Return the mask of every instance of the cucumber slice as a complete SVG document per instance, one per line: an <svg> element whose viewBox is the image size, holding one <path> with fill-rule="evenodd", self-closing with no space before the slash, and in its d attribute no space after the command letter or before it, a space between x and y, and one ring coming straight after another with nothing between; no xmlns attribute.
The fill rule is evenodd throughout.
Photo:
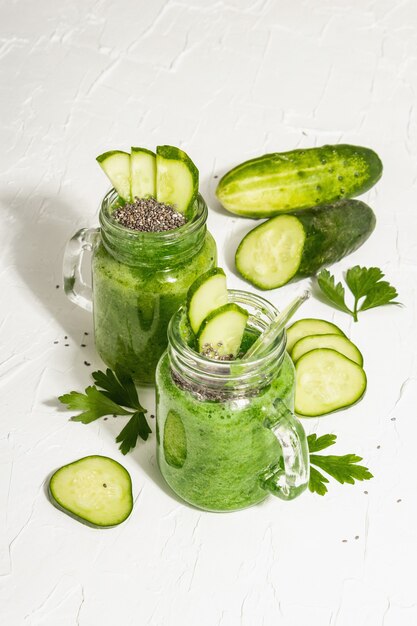
<svg viewBox="0 0 417 626"><path fill-rule="evenodd" d="M291 354L293 347L297 341L304 337L312 335L331 334L335 334L345 336L345 334L334 324L324 320L312 318L304 318L293 323L287 330L287 351Z"/></svg>
<svg viewBox="0 0 417 626"><path fill-rule="evenodd" d="M363 365L363 358L361 353L355 345L348 339L342 335L332 334L319 334L317 335L311 335L298 340L292 348L291 357L294 363L295 363L306 353L318 348L329 348L335 350L361 366Z"/></svg>
<svg viewBox="0 0 417 626"><path fill-rule="evenodd" d="M371 208L363 202L356 200L342 200L336 203L299 211L292 215L283 215L272 218L251 230L243 239L237 249L235 259L237 269L244 278L255 286L265 290L279 287L289 282L315 275L320 269L336 262L359 248L369 237L375 228L376 218Z"/></svg>
<svg viewBox="0 0 417 626"><path fill-rule="evenodd" d="M144 148L136 147L131 147L130 164L131 192L132 199L139 198L156 197L156 157L155 153Z"/></svg>
<svg viewBox="0 0 417 626"><path fill-rule="evenodd" d="M301 261L306 236L302 224L295 216L285 215L265 222L248 233L241 242L236 252L235 261L239 273L252 284L262 289L271 289L287 283L296 273Z"/></svg>
<svg viewBox="0 0 417 626"><path fill-rule="evenodd" d="M226 277L223 269L216 267L203 274L191 285L187 295L187 312L189 321L193 332L197 334L203 320L214 310L228 303L228 295L226 281Z"/></svg>
<svg viewBox="0 0 417 626"><path fill-rule="evenodd" d="M62 467L53 474L49 483L49 492L52 503L58 508L81 522L98 527L108 527L117 525L124 521L131 513L133 506L132 485L130 475L122 465L110 458L97 455L85 457Z"/></svg>
<svg viewBox="0 0 417 626"><path fill-rule="evenodd" d="M222 357L229 355L236 357L239 351L249 315L247 311L239 306L235 303L228 303L210 313L203 321L197 336L198 344L200 352L204 351L209 345Z"/></svg>
<svg viewBox="0 0 417 626"><path fill-rule="evenodd" d="M157 147L156 152L156 196L158 201L174 206L177 211L185 215L190 215L191 209L198 192L199 176L198 170L186 153L178 148L166 145Z"/></svg>
<svg viewBox="0 0 417 626"><path fill-rule="evenodd" d="M357 364L335 350L324 348L309 351L298 360L295 367L296 373L295 412L300 415L308 417L321 416L351 405L360 400L366 389L367 382L364 370Z"/></svg>
<svg viewBox="0 0 417 626"><path fill-rule="evenodd" d="M113 151L109 151L98 156L96 159L100 166L107 176L120 197L127 201L131 201L130 157L130 154L122 151L115 150Z"/></svg>

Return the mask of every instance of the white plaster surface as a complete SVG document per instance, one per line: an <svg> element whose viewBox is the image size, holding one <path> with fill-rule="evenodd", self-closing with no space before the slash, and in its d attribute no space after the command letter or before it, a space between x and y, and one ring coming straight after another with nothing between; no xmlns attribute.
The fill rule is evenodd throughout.
<svg viewBox="0 0 417 626"><path fill-rule="evenodd" d="M0 196L1 321L0 334L0 622L1 626L415 626L417 622L417 486L415 454L417 429L416 300L417 268L417 6L414 0L228 0L213 2L206 0L72 0L3 0L0 6L1 147ZM232 258L236 243L254 223L227 215L214 200L215 178L242 160L268 152L335 142L369 145L380 154L386 170L380 183L362 198L373 206L378 218L377 230L363 248L333 267L337 275L355 263L380 266L399 291L404 308L388 307L364 313L356 325L345 315L311 298L299 316L318 316L337 322L362 349L369 381L367 396L356 407L321 419L304 421L307 432L338 434L335 453L360 453L376 478L353 486L332 483L325 498L308 493L288 504L272 497L256 508L228 515L207 514L180 504L163 484L155 462L155 436L124 458L113 441L121 422L101 420L88 426L70 422L55 400L60 393L87 386L91 370L102 365L94 350L90 315L69 303L62 292L61 267L64 243L79 227L97 225L97 206L108 186L94 156L110 148L169 143L182 146L193 157L201 172L201 189L210 206L209 225L218 242L220 261L228 270L231 287L246 287L233 271ZM129 521L114 529L100 532L83 526L53 508L45 495L45 482L52 469L92 452L112 456L125 464L134 482L135 507ZM310 281L269 292L270 300L280 307ZM153 409L152 392L142 394L147 407ZM80 347L86 331L88 347Z"/></svg>

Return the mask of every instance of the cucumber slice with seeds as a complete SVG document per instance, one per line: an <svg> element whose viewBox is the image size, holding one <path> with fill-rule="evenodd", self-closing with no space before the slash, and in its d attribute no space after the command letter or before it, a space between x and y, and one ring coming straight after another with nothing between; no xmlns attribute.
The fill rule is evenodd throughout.
<svg viewBox="0 0 417 626"><path fill-rule="evenodd" d="M336 334L346 336L339 327L332 323L324 320L312 318L304 318L293 323L287 330L287 351L291 354L293 346L302 338L312 335L327 334Z"/></svg>
<svg viewBox="0 0 417 626"><path fill-rule="evenodd" d="M332 334L320 334L316 335L311 335L298 340L292 348L291 357L294 363L295 363L305 354L315 349L322 348L329 348L335 350L361 366L363 365L363 358L361 353L357 347L348 339L342 335Z"/></svg>
<svg viewBox="0 0 417 626"><path fill-rule="evenodd" d="M139 198L156 197L156 157L155 153L144 148L136 147L131 147L130 164L131 190L131 198Z"/></svg>
<svg viewBox="0 0 417 626"><path fill-rule="evenodd" d="M215 351L219 357L223 357L232 355L233 359L238 354L241 344L249 315L247 311L239 306L235 303L228 303L210 313L203 321L197 336L199 351L211 356L208 352L210 348Z"/></svg>
<svg viewBox="0 0 417 626"><path fill-rule="evenodd" d="M216 267L203 274L191 285L187 295L187 311L189 322L194 333L197 333L204 319L214 310L228 303L228 297L226 281L226 277L223 269Z"/></svg>
<svg viewBox="0 0 417 626"><path fill-rule="evenodd" d="M191 209L198 192L199 176L198 170L192 161L185 152L174 146L158 146L156 150L156 196L158 201L174 206L177 211L187 216L190 215Z"/></svg>
<svg viewBox="0 0 417 626"><path fill-rule="evenodd" d="M114 188L121 198L129 202L131 198L130 157L130 154L122 151L114 150L99 155L96 159L100 166L108 177Z"/></svg>
<svg viewBox="0 0 417 626"><path fill-rule="evenodd" d="M110 458L97 455L85 457L62 467L53 474L49 483L49 492L52 503L58 508L81 522L98 527L109 527L117 525L125 521L132 511L133 506L132 485L130 475L122 465Z"/></svg>
<svg viewBox="0 0 417 626"><path fill-rule="evenodd" d="M307 417L314 417L324 415L349 406L359 401L365 392L367 383L366 374L360 366L335 350L325 348L321 348L305 353L295 364L296 375L295 408L297 414Z"/></svg>

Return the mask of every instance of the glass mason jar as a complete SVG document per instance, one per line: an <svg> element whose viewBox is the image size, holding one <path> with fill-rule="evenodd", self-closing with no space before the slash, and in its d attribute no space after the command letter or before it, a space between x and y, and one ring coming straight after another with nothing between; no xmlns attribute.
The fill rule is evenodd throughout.
<svg viewBox="0 0 417 626"><path fill-rule="evenodd" d="M294 499L306 489L309 477L309 462L307 440L301 424L293 414L295 378L293 364L286 351L286 332L282 334L263 356L241 361L224 362L207 359L192 349L185 311L183 306L171 320L168 331L168 348L158 364L157 375L157 453L160 470L166 481L177 495L189 503L205 510L228 511L245 508L260 502L270 493L284 500ZM267 327L278 313L274 306L259 296L245 292L230 290L228 299L249 310L248 330L243 341L247 349L259 333Z"/></svg>
<svg viewBox="0 0 417 626"><path fill-rule="evenodd" d="M189 287L198 276L216 265L217 258L216 243L206 227L208 210L204 200L199 194L195 203L194 217L183 226L175 230L158 232L144 232L128 229L112 218L112 213L120 199L113 188L103 199L99 215L100 229L83 229L76 233L68 243L64 259L64 283L65 291L70 300L93 313L94 323L95 345L100 356L107 365L113 369L118 365L131 374L136 384L154 384L156 364L167 345L167 329L170 318L184 301ZM81 271L82 257L85 250L92 252L92 286L83 280Z"/></svg>

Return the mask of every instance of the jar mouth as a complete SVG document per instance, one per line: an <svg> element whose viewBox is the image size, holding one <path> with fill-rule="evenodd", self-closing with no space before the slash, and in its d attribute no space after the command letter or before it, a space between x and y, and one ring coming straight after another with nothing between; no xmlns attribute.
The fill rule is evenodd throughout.
<svg viewBox="0 0 417 626"><path fill-rule="evenodd" d="M184 304L172 318L168 327L169 351L171 367L176 375L190 383L197 385L204 385L211 389L217 389L227 387L236 391L247 391L255 386L257 390L269 383L281 365L284 359L287 339L285 329L276 339L262 356L256 356L246 359L237 359L229 361L219 361L210 359L194 350L189 344L184 336L183 328L189 326L185 323L186 317L186 308ZM248 326L250 330L262 333L275 319L279 312L274 305L260 296L241 290L228 290L228 296L229 302L233 302L245 308L249 311Z"/></svg>
<svg viewBox="0 0 417 626"><path fill-rule="evenodd" d="M101 204L99 216L100 225L107 232L111 231L114 236L120 236L124 239L128 238L133 241L138 242L145 240L150 244L168 244L176 242L183 237L187 237L200 229L205 224L208 214L207 206L201 194L198 194L194 202L193 209L193 217L182 226L178 228L170 230L153 232L133 230L119 223L112 215L115 202L120 198L117 192L112 188L107 193L103 199Z"/></svg>

